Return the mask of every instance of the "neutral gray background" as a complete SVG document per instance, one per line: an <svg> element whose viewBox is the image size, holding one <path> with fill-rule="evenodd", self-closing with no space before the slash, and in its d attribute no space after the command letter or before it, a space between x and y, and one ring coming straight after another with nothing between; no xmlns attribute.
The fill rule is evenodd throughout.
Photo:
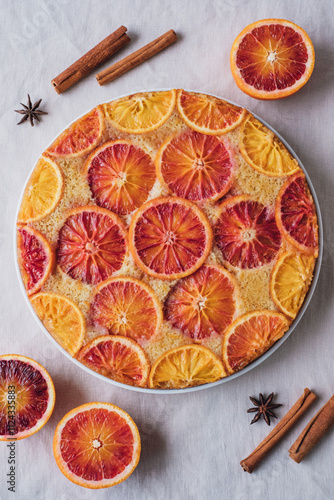
<svg viewBox="0 0 334 500"><path fill-rule="evenodd" d="M33 357L48 369L55 382L57 397L54 413L46 426L36 435L17 443L17 492L6 492L7 452L5 443L0 443L0 498L63 500L76 499L160 500L217 499L248 500L269 498L273 500L321 500L334 498L333 471L334 431L299 466L288 457L288 449L311 417L333 393L333 248L334 141L333 136L334 96L333 9L331 0L143 0L88 1L78 0L0 0L0 27L1 82L0 103L1 173L0 191L1 299L0 353L18 353ZM247 374L218 387L184 395L151 395L136 393L99 381L76 366L63 356L41 331L30 313L20 290L13 261L13 230L16 208L22 187L35 161L46 146L67 124L97 104L134 91L162 87L185 87L226 97L255 112L280 132L301 158L318 193L325 226L325 249L322 269L316 292L304 317L289 339L269 359ZM76 406L91 401L109 401L129 412L139 426L142 439L142 456L137 469L127 481L111 489L93 492L72 484L59 471L52 454L52 440L55 426L65 413ZM229 54L234 38L248 23L268 17L289 19L302 26L313 40L316 53L315 69L309 83L294 96L277 102L256 101L242 93L235 84L229 69ZM51 79L123 23L127 27L132 42L114 57L115 61L144 45L171 28L178 32L178 42L154 58L108 85L100 88L92 74L59 97L50 84ZM267 434L269 429L263 421L252 426L246 410L250 405L248 396L274 391L283 407L276 412L280 419L306 388L313 389L319 396L317 403L252 476L243 472L239 464ZM19 102L26 102L27 92L34 101L43 97L42 108L49 113L38 126L32 127L27 123L17 127Z"/></svg>

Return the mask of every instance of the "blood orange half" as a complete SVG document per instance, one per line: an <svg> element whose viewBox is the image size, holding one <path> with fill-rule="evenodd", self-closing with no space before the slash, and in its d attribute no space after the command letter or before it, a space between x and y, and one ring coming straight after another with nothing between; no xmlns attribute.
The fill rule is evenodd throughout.
<svg viewBox="0 0 334 500"><path fill-rule="evenodd" d="M217 137L205 135L194 131L186 131L173 137L162 144L157 156L157 162L158 174L162 182L168 186L170 190L178 196L197 202L208 200L216 200L223 196L231 187L233 180L233 173L235 169L235 162L231 152L230 145Z"/></svg>
<svg viewBox="0 0 334 500"><path fill-rule="evenodd" d="M150 157L140 148L127 141L111 141L106 143L91 154L86 163L85 170L87 176L87 180L94 198L99 206L103 207L121 215L129 214L142 205L147 199L150 191L155 183L156 175L155 166Z"/></svg>
<svg viewBox="0 0 334 500"><path fill-rule="evenodd" d="M58 240L57 253L57 262L62 270L74 279L94 285L106 279L121 268L127 253L127 234L124 224L117 215L108 210L94 206L77 207L69 212L69 216L60 230Z"/></svg>
<svg viewBox="0 0 334 500"><path fill-rule="evenodd" d="M0 441L7 441L19 440L30 436L40 430L46 423L52 414L55 402L55 390L51 377L44 367L35 361L27 357L13 354L0 355Z"/></svg>
<svg viewBox="0 0 334 500"><path fill-rule="evenodd" d="M281 236L276 224L274 215L269 208L258 202L253 200L247 194L242 196L230 197L220 205L219 216L215 228L215 237L218 248L221 250L224 260L234 267L245 269L249 269L256 268L269 263L274 259L281 245Z"/></svg>
<svg viewBox="0 0 334 500"><path fill-rule="evenodd" d="M173 197L153 199L145 204L136 211L132 219L129 230L129 243L131 252L138 266L151 276L163 279L176 279L189 275L199 268L205 261L211 249L212 241L212 232L208 219L200 209L193 203L185 199Z"/></svg>
<svg viewBox="0 0 334 500"><path fill-rule="evenodd" d="M59 423L55 431L53 442L53 450L56 462L61 471L68 479L74 483L87 488L96 489L111 487L125 480L135 469L139 461L141 446L139 433L136 425L132 419L126 412L114 405L109 403L91 402L75 408L65 415Z"/></svg>

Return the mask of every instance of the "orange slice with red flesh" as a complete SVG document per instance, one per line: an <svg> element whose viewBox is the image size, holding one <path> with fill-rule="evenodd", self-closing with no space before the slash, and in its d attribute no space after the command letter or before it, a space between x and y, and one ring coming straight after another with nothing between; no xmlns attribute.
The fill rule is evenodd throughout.
<svg viewBox="0 0 334 500"><path fill-rule="evenodd" d="M233 174L236 166L229 143L214 136L209 136L193 131L185 131L175 136L163 143L158 153L156 163L160 180L169 187L172 192L178 196L196 202L201 202L207 200L217 200L229 191L233 181Z"/></svg>
<svg viewBox="0 0 334 500"><path fill-rule="evenodd" d="M125 411L110 403L92 402L75 408L65 415L58 424L55 431L53 442L53 450L56 462L62 473L72 482L86 488L97 489L114 486L127 479L137 466L140 456L141 445L139 432L136 425L132 419Z"/></svg>
<svg viewBox="0 0 334 500"><path fill-rule="evenodd" d="M250 196L244 195L229 198L220 205L218 219L215 226L215 239L218 247L222 253L224 260L233 267L244 269L250 269L257 268L271 262L276 256L281 244L281 236L275 221L275 217L270 208L254 200Z"/></svg>
<svg viewBox="0 0 334 500"><path fill-rule="evenodd" d="M83 347L79 353L78 360L84 364L89 368L102 375L124 384L141 387L146 387L150 370L150 365L147 356L141 347L132 339L117 335L97 337Z"/></svg>
<svg viewBox="0 0 334 500"><path fill-rule="evenodd" d="M267 310L254 311L244 314L236 319L231 325L225 333L222 348L222 358L226 367L230 373L238 371L263 354L288 330L289 324L288 320L283 314Z"/></svg>
<svg viewBox="0 0 334 500"><path fill-rule="evenodd" d="M304 253L317 256L319 247L318 244L318 228L316 212L313 200L306 182L303 172L296 174L287 180L281 189L276 200L276 207L275 211L277 224L284 237L291 244L300 251Z"/></svg>
<svg viewBox="0 0 334 500"><path fill-rule="evenodd" d="M204 265L193 274L181 280L173 287L166 300L164 308L164 315L166 320L170 321L173 326L179 329L186 335L190 337L196 341L200 341L213 335L222 335L233 320L237 309L238 289L236 282L233 276L221 266L217 265Z"/></svg>
<svg viewBox="0 0 334 500"><path fill-rule="evenodd" d="M96 203L100 206L121 215L125 215L132 212L146 201L156 179L156 175L155 166L149 155L140 148L127 141L122 140L107 142L93 152L87 160L85 170L87 176L87 180Z"/></svg>
<svg viewBox="0 0 334 500"><path fill-rule="evenodd" d="M33 294L40 290L43 285L46 281L53 270L55 265L55 255L46 238L37 230L30 226L19 224L18 227L17 240L18 262L23 282L28 296Z"/></svg>
<svg viewBox="0 0 334 500"><path fill-rule="evenodd" d="M55 391L53 382L50 375L43 366L28 357L14 354L8 354L4 355L0 355L0 441L11 441L23 439L32 435L41 429L49 419L53 411L55 402Z"/></svg>
<svg viewBox="0 0 334 500"><path fill-rule="evenodd" d="M307 82L313 71L315 58L313 45L307 33L301 28L290 21L279 19L264 19L249 25L238 35L233 44L230 56L231 71L238 87L244 92L254 98L261 99L278 99L293 94Z"/></svg>
<svg viewBox="0 0 334 500"><path fill-rule="evenodd" d="M136 340L148 340L157 333L162 321L162 312L159 300L151 288L141 281L134 278L120 277L111 278L101 284L95 289L93 298L90 308L90 319L93 325L106 328L110 334L130 337Z"/></svg>
<svg viewBox="0 0 334 500"><path fill-rule="evenodd" d="M239 125L243 120L245 116L246 110L232 104L216 97L182 90L178 90L177 101L177 107L180 114L185 123L192 129L198 132L209 135L220 135L230 131Z"/></svg>
<svg viewBox="0 0 334 500"><path fill-rule="evenodd" d="M125 258L127 254L127 234L125 226L119 217L111 211L95 206L84 206L71 210L64 224L59 232L57 251L57 262L62 270L74 279L80 280L85 283L94 285L108 278L122 267Z"/></svg>
<svg viewBox="0 0 334 500"><path fill-rule="evenodd" d="M105 124L103 112L101 107L97 106L87 114L77 120L59 136L47 150L46 152L51 156L64 158L71 157L77 157L88 153L97 146L101 139L105 129Z"/></svg>
<svg viewBox="0 0 334 500"><path fill-rule="evenodd" d="M212 231L208 219L200 209L193 203L182 198L171 197L153 199L140 207L134 214L129 229L129 243L131 252L138 266L148 274L157 278L171 280L187 276L195 271L204 263L211 249L212 241Z"/></svg>

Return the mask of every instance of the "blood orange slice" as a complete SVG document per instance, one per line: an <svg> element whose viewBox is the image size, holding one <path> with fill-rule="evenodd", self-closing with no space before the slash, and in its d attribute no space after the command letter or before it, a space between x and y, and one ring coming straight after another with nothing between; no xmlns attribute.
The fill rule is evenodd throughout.
<svg viewBox="0 0 334 500"><path fill-rule="evenodd" d="M139 461L141 446L139 433L136 425L130 416L125 411L110 403L93 402L77 407L65 415L59 423L55 431L53 443L53 450L56 462L61 471L68 479L74 483L87 488L96 489L113 486L125 480L135 469Z"/></svg>
<svg viewBox="0 0 334 500"><path fill-rule="evenodd" d="M55 390L51 377L44 367L35 361L27 357L13 354L0 355L0 441L8 441L19 440L30 436L40 430L46 423L52 414L55 402Z"/></svg>
<svg viewBox="0 0 334 500"><path fill-rule="evenodd" d="M227 369L232 373L241 369L264 353L287 331L289 324L287 318L282 314L267 310L261 310L244 314L235 320L226 332L224 336L222 351L222 357Z"/></svg>
<svg viewBox="0 0 334 500"><path fill-rule="evenodd" d="M162 321L162 310L158 299L151 288L139 280L128 277L116 277L108 280L102 283L96 288L90 310L90 318L93 325L106 328L110 334L127 336L137 340L147 340L157 333Z"/></svg>
<svg viewBox="0 0 334 500"><path fill-rule="evenodd" d="M168 140L162 144L157 156L157 167L160 180L168 186L172 192L181 197L197 202L208 200L217 200L229 191L233 181L233 173L235 169L235 163L228 143L223 141L216 137L206 135L192 131L186 131Z"/></svg>
<svg viewBox="0 0 334 500"><path fill-rule="evenodd" d="M154 164L149 156L140 148L127 141L111 141L106 143L91 154L87 161L85 169L89 185L94 198L98 205L122 215L128 214L132 212L146 201L156 179L156 173Z"/></svg>
<svg viewBox="0 0 334 500"><path fill-rule="evenodd" d="M132 339L121 336L112 336L109 335L96 338L84 346L79 353L78 360L91 369L102 375L124 384L141 387L146 387L150 369L150 365L146 355L142 348Z"/></svg>
<svg viewBox="0 0 334 500"><path fill-rule="evenodd" d="M101 107L98 106L84 116L77 120L57 138L51 146L47 149L47 153L52 156L63 157L75 157L83 155L87 153L97 146L102 137L105 127L103 112Z"/></svg>
<svg viewBox="0 0 334 500"><path fill-rule="evenodd" d="M71 210L67 219L59 233L57 251L56 250L58 264L62 270L74 279L94 285L108 278L122 267L125 258L127 254L127 234L124 224L118 216L108 210L94 206L85 206Z"/></svg>
<svg viewBox="0 0 334 500"><path fill-rule="evenodd" d="M20 224L18 226L17 248L18 252L18 261L21 273L22 279L28 295L31 295L39 291L48 278L51 272L53 271L55 263L55 258L54 253L45 237L37 230L29 226Z"/></svg>
<svg viewBox="0 0 334 500"><path fill-rule="evenodd" d="M233 44L230 57L232 74L239 88L244 92L252 97L260 99L277 99L293 94L303 86L309 79L313 70L315 57L312 42L304 30L292 22L279 19L264 19L248 25L237 37Z"/></svg>
<svg viewBox="0 0 334 500"><path fill-rule="evenodd" d="M190 201L174 197L152 199L136 211L132 219L129 230L129 243L131 252L138 266L151 276L163 279L176 279L189 275L199 268L205 261L211 249L212 241L212 232L208 219L196 205Z"/></svg>
<svg viewBox="0 0 334 500"><path fill-rule="evenodd" d="M185 122L191 129L204 134L213 135L218 135L223 134L237 127L243 120L245 116L246 110L225 101L212 96L191 92L187 92L182 89L178 91L177 100L178 111Z"/></svg>
<svg viewBox="0 0 334 500"><path fill-rule="evenodd" d="M313 200L308 187L303 173L297 173L286 182L282 187L277 197L275 210L277 225L286 239L296 248L302 252L308 254L314 254L316 257L318 253L318 229L316 212Z"/></svg>
<svg viewBox="0 0 334 500"><path fill-rule="evenodd" d="M237 285L233 276L221 266L215 265L204 265L192 275L182 279L176 284L169 294L165 303L164 312L165 317L174 327L178 328L185 334L195 340L201 340L215 334L222 335L233 320L237 307Z"/></svg>
<svg viewBox="0 0 334 500"><path fill-rule="evenodd" d="M215 228L215 237L218 248L221 250L224 260L234 267L245 269L249 269L256 268L269 263L274 259L281 245L281 236L276 224L274 215L269 208L245 195L230 197L220 205L219 216Z"/></svg>

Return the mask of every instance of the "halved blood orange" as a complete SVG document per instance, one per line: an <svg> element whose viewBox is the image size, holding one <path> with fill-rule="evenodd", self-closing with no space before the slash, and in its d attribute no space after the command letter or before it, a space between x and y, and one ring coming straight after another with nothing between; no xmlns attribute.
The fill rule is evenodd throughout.
<svg viewBox="0 0 334 500"><path fill-rule="evenodd" d="M74 483L87 488L96 489L111 487L125 480L135 469L139 460L141 447L140 436L136 425L130 416L125 411L110 403L92 402L75 408L65 415L58 424L55 431L53 442L53 450L56 462L60 470L68 479Z"/></svg>
<svg viewBox="0 0 334 500"><path fill-rule="evenodd" d="M132 134L139 134L152 131L163 125L171 115L175 106L176 93L175 89L167 91L138 93L118 99L109 103L104 104L104 108L106 116L111 122L116 129Z"/></svg>
<svg viewBox="0 0 334 500"><path fill-rule="evenodd" d="M248 25L237 37L233 43L230 58L232 74L239 88L244 92L252 97L259 99L277 99L293 94L303 86L309 79L313 70L315 57L312 42L304 30L290 21L279 19L264 19Z"/></svg>
<svg viewBox="0 0 334 500"><path fill-rule="evenodd" d="M32 227L22 224L18 224L17 242L18 262L23 282L28 295L31 295L39 291L48 278L50 274L53 270L55 265L55 255L46 238L37 230Z"/></svg>
<svg viewBox="0 0 334 500"><path fill-rule="evenodd" d="M162 321L162 312L159 300L151 288L140 280L133 278L132 277L121 277L110 278L96 287L90 309L90 318L93 325L106 328L110 334L127 336L137 340L147 340L157 333Z"/></svg>
<svg viewBox="0 0 334 500"><path fill-rule="evenodd" d="M235 278L221 266L217 265L204 265L192 275L182 279L173 287L166 300L164 308L164 316L175 327L179 329L188 336L197 341L207 338L214 334L218 335L222 335L233 320L237 309L238 293L238 287Z"/></svg>
<svg viewBox="0 0 334 500"><path fill-rule="evenodd" d="M68 217L59 232L57 250L57 262L62 270L74 279L94 285L106 279L121 268L127 253L127 235L125 226L119 217L111 211L95 206L85 206L74 209L69 212Z"/></svg>
<svg viewBox="0 0 334 500"><path fill-rule="evenodd" d="M101 106L97 106L87 114L76 121L60 135L46 151L49 155L66 158L67 157L75 157L83 155L87 153L97 146L105 129L105 124L103 112Z"/></svg>
<svg viewBox="0 0 334 500"><path fill-rule="evenodd" d="M156 179L156 173L155 166L148 154L144 152L141 148L130 143L129 141L120 140L118 141L111 141L104 144L99 148L93 151L86 163L85 172L87 176L87 180L96 203L100 206L121 215L129 214L144 203L147 199Z"/></svg>
<svg viewBox="0 0 334 500"><path fill-rule="evenodd" d="M220 135L230 131L239 125L243 120L245 116L246 110L232 104L216 97L182 90L178 90L177 101L178 110L182 118L189 127L195 131L210 135Z"/></svg>
<svg viewBox="0 0 334 500"><path fill-rule="evenodd" d="M275 217L270 208L254 200L250 196L244 195L229 198L220 205L218 219L215 226L215 237L217 245L222 253L224 260L234 267L245 269L249 269L256 268L269 263L275 258L281 245L281 236L275 221Z"/></svg>
<svg viewBox="0 0 334 500"><path fill-rule="evenodd" d="M99 336L94 339L83 347L80 352L77 359L91 369L102 375L124 384L142 387L146 387L150 369L150 365L147 357L144 351L133 339L115 335Z"/></svg>
<svg viewBox="0 0 334 500"><path fill-rule="evenodd" d="M196 344L182 346L168 350L159 357L152 366L149 378L149 382L150 388L165 389L179 389L214 382L226 376L226 372L220 359L209 349L203 346Z"/></svg>
<svg viewBox="0 0 334 500"><path fill-rule="evenodd" d="M280 230L289 243L302 252L308 254L318 255L318 228L316 212L313 200L306 182L304 174L300 172L288 179L281 189L276 200L276 205L275 212L277 224Z"/></svg>
<svg viewBox="0 0 334 500"><path fill-rule="evenodd" d="M208 200L217 200L229 191L233 181L233 174L236 166L229 143L214 136L209 136L193 131L187 131L176 135L163 143L158 153L156 163L160 180L168 186L170 190L178 196L197 202Z"/></svg>
<svg viewBox="0 0 334 500"><path fill-rule="evenodd" d="M131 252L138 266L151 276L163 279L176 279L189 275L199 268L205 261L211 249L212 241L212 231L208 219L200 209L193 203L182 198L171 197L153 199L140 207L134 214L129 229L129 243Z"/></svg>
<svg viewBox="0 0 334 500"><path fill-rule="evenodd" d="M288 320L283 314L267 310L254 311L244 314L236 319L225 333L222 348L222 357L226 367L230 373L240 370L267 351L288 329L289 325Z"/></svg>
<svg viewBox="0 0 334 500"><path fill-rule="evenodd" d="M55 402L55 391L53 382L49 374L44 367L32 359L25 356L13 354L8 354L4 355L0 355L0 441L8 441L19 440L30 436L40 430L46 423L49 419L53 411Z"/></svg>

